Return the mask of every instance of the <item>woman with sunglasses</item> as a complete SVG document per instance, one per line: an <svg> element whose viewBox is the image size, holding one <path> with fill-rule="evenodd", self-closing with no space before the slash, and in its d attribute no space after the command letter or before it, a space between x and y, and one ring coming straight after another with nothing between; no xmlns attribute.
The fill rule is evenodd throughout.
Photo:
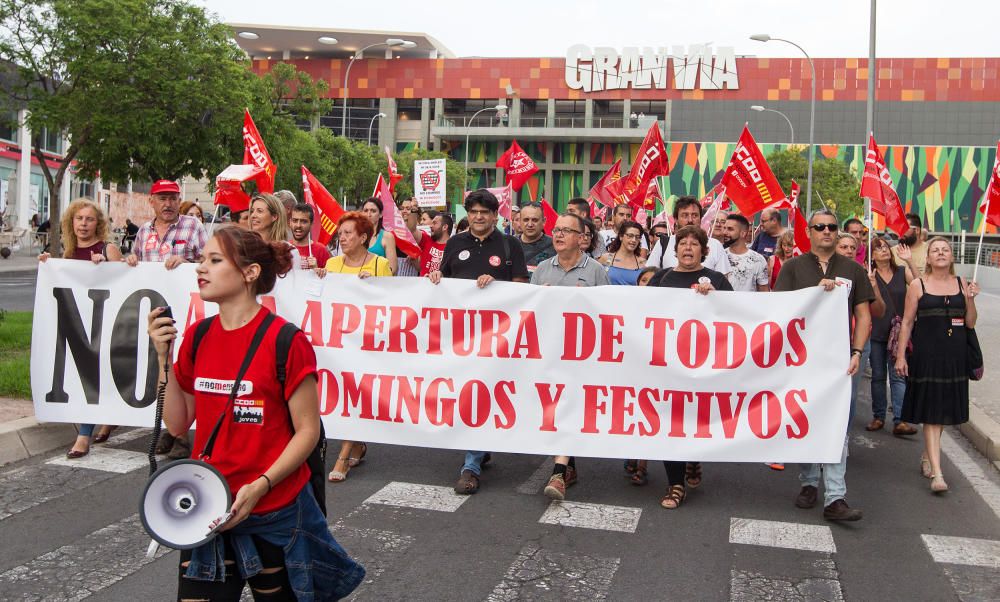
<svg viewBox="0 0 1000 602"><path fill-rule="evenodd" d="M925 448L920 461L921 474L930 480L930 490L940 494L950 489L943 477L940 457L941 439L944 425L955 425L967 422L969 418L969 378L967 362L967 330L975 327L978 315L975 300L980 288L976 282L969 283L955 275L953 252L949 240L935 236L927 243L928 253L924 274L909 284L896 354L895 367L898 374L907 378L901 418L906 422L923 424ZM907 357L907 345L912 340L913 352Z"/></svg>
<svg viewBox="0 0 1000 602"><path fill-rule="evenodd" d="M625 220L618 229L616 238L609 244L608 251L600 259L600 263L607 268L608 276L612 285L625 285L632 286L636 285L639 274L645 267L645 263L641 256L642 251L641 244L644 234L642 226L635 221Z"/></svg>

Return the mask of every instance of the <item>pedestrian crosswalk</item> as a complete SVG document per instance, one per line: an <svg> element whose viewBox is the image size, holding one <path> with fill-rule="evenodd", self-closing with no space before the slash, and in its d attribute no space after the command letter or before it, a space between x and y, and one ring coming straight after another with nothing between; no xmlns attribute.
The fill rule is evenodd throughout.
<svg viewBox="0 0 1000 602"><path fill-rule="evenodd" d="M338 516L331 515L331 530L344 547L365 565L369 575L351 599L374 600L399 598L399 583L431 549L437 550L435 562L450 564L443 574L478 562L476 583L450 598L498 601L529 599L594 600L628 598L636 563L670 574L680 551L689 555L721 550L726 564L721 586L706 586L704 599L844 600L852 598L845 580L842 545L857 547L856 530L833 528L813 515L792 522L707 511L713 500L699 500L676 511L663 511L649 495L627 497L633 504L612 503L593 489L574 488L575 499L559 502L545 499L540 492L552 462L540 457L508 481L492 476L490 491L472 496L456 495L450 486L398 480L377 481L370 471L354 479L358 496ZM154 558L145 558L149 539L134 513L130 513L26 558L5 559L0 549L0 591L3 599L56 600L108 599L105 590L133 579L150 564L168 563L171 572L177 557L162 547ZM69 461L60 456L0 471L0 538L11 519L26 513L44 513L47 505L71 495L78 495L82 509L86 488L101 483L138 482L148 459L142 451L149 431L123 431L82 459ZM1000 540L930 533L909 536L908 542L923 555L918 560L937 575L961 599L997 599L1000 587ZM448 529L458 519L490 523L503 522L488 536ZM695 525L703 540L678 533L676 541L646 542L650 532L672 534ZM350 482L330 487L334 504L354 495ZM578 533L592 533L594 546L576 547L566 544ZM129 499L121 507L131 509L139 493L132 484L121 495ZM659 546L663 553L653 558L639 551L649 545ZM422 584L421 594L436 584ZM86 510L81 510L80 521L88 520ZM174 582L162 583L168 591Z"/></svg>

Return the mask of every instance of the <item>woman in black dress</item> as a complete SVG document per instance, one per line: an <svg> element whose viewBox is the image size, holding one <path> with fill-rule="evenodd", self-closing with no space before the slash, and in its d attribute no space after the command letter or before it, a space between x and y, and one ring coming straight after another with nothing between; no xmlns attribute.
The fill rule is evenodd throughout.
<svg viewBox="0 0 1000 602"><path fill-rule="evenodd" d="M940 236L929 240L925 273L908 286L895 366L898 374L908 378L901 417L904 422L924 424L925 451L921 459L921 473L931 480L931 490L936 493L947 491L948 486L943 477L940 460L940 441L944 425L961 424L968 421L969 411L968 373L966 364L967 344L967 330L975 327L977 312L974 299L980 290L976 282L969 283L955 275L953 251L949 242ZM908 361L905 350L912 334L913 349Z"/></svg>

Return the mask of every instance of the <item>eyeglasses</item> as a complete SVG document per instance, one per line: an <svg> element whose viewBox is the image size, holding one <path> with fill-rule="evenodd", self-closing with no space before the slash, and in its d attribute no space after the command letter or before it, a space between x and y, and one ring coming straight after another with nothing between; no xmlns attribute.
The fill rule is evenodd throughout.
<svg viewBox="0 0 1000 602"><path fill-rule="evenodd" d="M825 231L836 232L838 231L838 225L835 223L828 223L824 224L814 224L809 227L817 232L821 232Z"/></svg>
<svg viewBox="0 0 1000 602"><path fill-rule="evenodd" d="M583 233L581 231L568 228L556 227L552 229L552 236L558 236L572 234L576 234L578 235Z"/></svg>
<svg viewBox="0 0 1000 602"><path fill-rule="evenodd" d="M631 233L627 233L623 235L623 238L628 239L640 239L642 235L638 234Z"/></svg>

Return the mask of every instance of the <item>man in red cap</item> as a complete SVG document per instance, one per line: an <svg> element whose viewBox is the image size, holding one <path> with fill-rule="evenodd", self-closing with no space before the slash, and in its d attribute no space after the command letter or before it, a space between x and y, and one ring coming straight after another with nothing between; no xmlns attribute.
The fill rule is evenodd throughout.
<svg viewBox="0 0 1000 602"><path fill-rule="evenodd" d="M136 235L131 254L125 258L129 266L136 266L139 261L164 263L166 269L170 270L185 262L198 261L207 242L207 233L199 219L179 213L180 189L176 182L168 180L159 180L153 183L150 193L150 203L154 212L154 218L140 227ZM191 449L187 434L176 439L164 431L157 446L156 453L167 454L170 459L184 459L190 456Z"/></svg>

